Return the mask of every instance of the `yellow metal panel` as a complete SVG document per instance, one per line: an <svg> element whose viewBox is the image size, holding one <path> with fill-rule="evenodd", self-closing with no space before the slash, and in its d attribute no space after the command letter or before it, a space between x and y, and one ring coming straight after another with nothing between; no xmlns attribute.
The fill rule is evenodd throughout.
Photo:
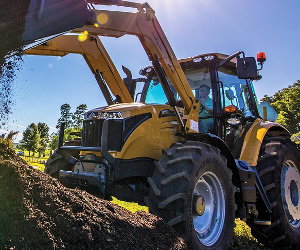
<svg viewBox="0 0 300 250"><path fill-rule="evenodd" d="M129 159L143 157L151 158L157 160L161 158L162 153L162 149L168 149L172 143L178 141L178 137L175 135L177 131L179 126L178 121L176 117L168 117L158 118L159 110L154 111L156 112L151 112L153 117L144 122L135 129L129 137L123 147L121 152L117 154L116 158Z"/></svg>
<svg viewBox="0 0 300 250"><path fill-rule="evenodd" d="M160 111L166 109L173 109L168 105L148 105L140 103L125 103L121 104L117 104L98 109L94 109L94 111L101 112L109 112L116 111L120 112L124 118L132 117L140 114L151 113L153 117L145 121L137 127L127 139L120 152L114 151L110 151L110 152L114 158L125 159L132 159L141 157L155 159L157 160L161 158L163 148L164 149L168 149L172 143L179 141L181 139L175 135L178 131L179 123L176 116L160 117L159 116ZM81 154L92 153L98 156L102 154L98 152L81 152Z"/></svg>
<svg viewBox="0 0 300 250"><path fill-rule="evenodd" d="M266 134L270 128L275 126L279 126L283 128L282 126L276 123L272 122L264 122L260 119L256 119L253 124L252 126L247 133L245 137L243 145L240 156L240 159L245 161L251 166L256 166L257 164L258 159L261 146L262 143Z"/></svg>

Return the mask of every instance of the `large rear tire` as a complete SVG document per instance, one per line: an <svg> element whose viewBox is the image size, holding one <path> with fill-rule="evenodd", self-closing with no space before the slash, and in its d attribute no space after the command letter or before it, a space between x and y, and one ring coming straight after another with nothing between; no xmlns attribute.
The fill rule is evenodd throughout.
<svg viewBox="0 0 300 250"><path fill-rule="evenodd" d="M184 238L189 242L194 249L228 249L233 231L235 214L234 203L234 189L231 178L232 174L226 163L226 158L222 156L217 148L200 142L187 141L172 145L169 149L163 152L163 156L156 164L153 176L147 179L151 188L149 194L145 200L151 212L161 217L171 226Z"/></svg>
<svg viewBox="0 0 300 250"><path fill-rule="evenodd" d="M265 190L270 201L272 209L271 220L271 225L265 226L249 223L252 229L252 234L262 243L268 246L282 249L287 248L296 249L300 249L300 153L295 146L290 140L281 138L268 138L263 143L260 156L257 167L258 172Z"/></svg>

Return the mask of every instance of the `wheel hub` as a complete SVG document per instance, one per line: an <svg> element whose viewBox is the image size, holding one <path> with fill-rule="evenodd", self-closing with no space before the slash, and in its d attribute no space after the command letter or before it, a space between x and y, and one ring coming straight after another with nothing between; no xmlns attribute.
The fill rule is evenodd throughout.
<svg viewBox="0 0 300 250"><path fill-rule="evenodd" d="M293 161L289 160L285 162L282 172L281 184L282 194L282 198L285 212L292 226L296 227L300 227L300 175L296 165Z"/></svg>
<svg viewBox="0 0 300 250"><path fill-rule="evenodd" d="M221 184L219 179L214 173L210 172L205 172L201 177L196 184L193 193L193 208L194 212L193 219L193 225L196 233L200 242L207 247L211 246L218 240L223 229L225 217L225 201L224 192Z"/></svg>
<svg viewBox="0 0 300 250"><path fill-rule="evenodd" d="M205 212L205 198L201 196L197 196L197 195L194 197L195 201L195 206L194 204L195 211L197 215L202 216Z"/></svg>

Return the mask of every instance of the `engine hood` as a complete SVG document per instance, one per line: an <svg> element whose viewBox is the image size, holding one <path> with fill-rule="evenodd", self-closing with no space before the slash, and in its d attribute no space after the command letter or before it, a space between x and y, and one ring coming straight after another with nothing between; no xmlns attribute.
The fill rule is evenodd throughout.
<svg viewBox="0 0 300 250"><path fill-rule="evenodd" d="M121 113L122 117L125 118L131 117L137 115L146 113L159 114L160 111L164 109L173 109L168 105L152 105L140 103L122 103L120 104L116 104L103 107L96 108L85 113L85 119L97 119L101 113L108 113L117 112Z"/></svg>

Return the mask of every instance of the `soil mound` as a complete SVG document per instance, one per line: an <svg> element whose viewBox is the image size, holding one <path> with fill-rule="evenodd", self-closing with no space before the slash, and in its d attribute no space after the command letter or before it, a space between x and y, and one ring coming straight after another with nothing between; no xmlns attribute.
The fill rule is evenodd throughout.
<svg viewBox="0 0 300 250"><path fill-rule="evenodd" d="M46 174L31 168L11 152L7 150L7 154L15 160L0 160L0 248L33 249L52 249L56 248L77 249L187 249L182 239L177 237L174 231L161 219L148 213L142 212L132 213L116 205L93 196L84 191L64 187L60 182Z"/></svg>

